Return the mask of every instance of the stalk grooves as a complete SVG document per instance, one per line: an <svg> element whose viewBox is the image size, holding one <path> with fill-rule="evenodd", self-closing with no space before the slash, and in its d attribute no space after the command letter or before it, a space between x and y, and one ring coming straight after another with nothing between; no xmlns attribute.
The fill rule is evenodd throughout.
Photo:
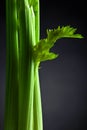
<svg viewBox="0 0 87 130"><path fill-rule="evenodd" d="M6 0L6 27L7 33L6 31L7 37L7 60L6 71L7 69L6 76L6 96L5 113L5 117L4 130L43 130L42 117L41 101L40 90L39 80L38 69L38 65L37 68L33 57L33 51L32 49L35 44L39 41L40 34L39 9L39 0L18 0L20 1L14 0Z"/></svg>
<svg viewBox="0 0 87 130"><path fill-rule="evenodd" d="M18 119L17 121L18 117L18 40L17 23L17 13L16 4L16 0L10 1L12 0L7 0L6 3L6 26L7 30L6 28L7 40L7 44L6 49L7 47L6 63L7 61L6 68L7 72L6 73L6 96L5 113L5 130L17 130L18 128ZM16 98L15 96L16 94Z"/></svg>

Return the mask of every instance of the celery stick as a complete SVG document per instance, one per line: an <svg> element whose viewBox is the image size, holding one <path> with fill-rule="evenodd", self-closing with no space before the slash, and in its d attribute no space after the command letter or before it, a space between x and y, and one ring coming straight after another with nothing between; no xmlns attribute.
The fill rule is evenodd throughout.
<svg viewBox="0 0 87 130"><path fill-rule="evenodd" d="M71 26L66 26L60 27L59 25L57 29L55 29L47 30L47 38L41 39L40 41L40 5L39 0L6 0L6 26L7 46L7 54L6 58L7 62L6 67L6 94L5 113L5 117L4 130L43 130L43 117L42 113L41 94L40 88L39 73L39 67L40 63L47 60L51 60L56 58L60 55L54 53L50 51L54 44L58 39L65 38L82 38L84 37L80 34L76 34L76 28L70 27Z"/></svg>
<svg viewBox="0 0 87 130"><path fill-rule="evenodd" d="M4 129L7 130L17 130L18 128L18 39L17 22L17 9L16 0L6 0L6 37L7 41L6 48L6 95L5 100L6 98L5 103L6 101L5 106L5 120L4 118L5 122Z"/></svg>

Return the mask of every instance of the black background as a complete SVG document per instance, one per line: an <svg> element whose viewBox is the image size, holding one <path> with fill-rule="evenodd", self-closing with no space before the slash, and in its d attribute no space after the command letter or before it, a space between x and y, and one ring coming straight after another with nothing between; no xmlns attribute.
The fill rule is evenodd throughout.
<svg viewBox="0 0 87 130"><path fill-rule="evenodd" d="M73 27L77 28L77 33L81 33L84 37L84 39L61 39L57 42L52 50L53 51L59 54L59 58L52 61L48 61L41 63L40 70L40 80L41 86L42 102L43 112L44 130L87 130L87 25L86 16L87 18L86 11L87 13L85 0L80 1L76 0L71 1L67 0L62 0L60 1L56 0L52 1L48 0L41 0L40 3L40 13L41 25L40 23L41 29L41 38L47 37L46 36L46 29L58 28L57 27L58 25L62 26L63 25L70 25ZM4 102L5 94L5 84L6 78L5 80L6 71L5 66L6 68L6 35L5 14L5 1L1 1L3 2L0 2L0 130L3 130L4 111L4 107L5 101Z"/></svg>

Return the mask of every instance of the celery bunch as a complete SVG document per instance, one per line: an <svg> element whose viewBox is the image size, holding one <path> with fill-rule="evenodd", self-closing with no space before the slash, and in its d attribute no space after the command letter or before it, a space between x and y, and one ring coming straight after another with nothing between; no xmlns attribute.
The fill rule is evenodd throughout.
<svg viewBox="0 0 87 130"><path fill-rule="evenodd" d="M49 30L47 30L47 38L41 39L40 41L40 23L39 19L40 15L39 10L40 12L39 5L39 0L6 0L6 27L7 33L6 31L7 41L7 52L6 79L6 94L5 113L5 117L4 130L43 130L42 110L41 99L40 91L39 76L38 69L41 61L42 62L43 61L55 59L59 55L49 51L57 40L61 38L67 38L65 37L72 38L82 38L82 35L78 34L75 34L76 31L77 30L69 26L61 27L59 25L57 29Z"/></svg>

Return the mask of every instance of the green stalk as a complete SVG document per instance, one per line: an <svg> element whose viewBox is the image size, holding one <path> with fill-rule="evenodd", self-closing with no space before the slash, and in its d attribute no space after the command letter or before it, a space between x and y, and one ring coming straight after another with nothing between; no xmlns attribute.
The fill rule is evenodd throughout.
<svg viewBox="0 0 87 130"><path fill-rule="evenodd" d="M5 121L4 130L43 130L42 109L40 90L39 76L39 72L38 67L39 69L39 63L43 61L55 59L58 55L54 53L50 52L50 50L54 45L54 44L58 39L67 37L70 38L83 38L82 35L74 33L77 30L69 26L62 27L58 26L58 28L53 30L47 30L47 38L43 39L40 40L40 18L39 0L6 0L6 21L7 49L7 53L6 57L7 61L6 70L6 93L5 114Z"/></svg>
<svg viewBox="0 0 87 130"><path fill-rule="evenodd" d="M40 89L39 77L38 66L39 68L38 64L36 64L35 69L35 74L34 72L35 77L34 88L34 124L35 122L34 126L34 130L43 130L43 126L42 113L42 107L41 100L41 96L40 92L41 94Z"/></svg>
<svg viewBox="0 0 87 130"><path fill-rule="evenodd" d="M5 106L5 122L4 129L7 130L18 130L18 40L17 23L17 15L16 0L6 0L6 34L7 38L6 36L7 41L6 48L6 63L7 61L6 66L6 96L5 103L6 101Z"/></svg>
<svg viewBox="0 0 87 130"><path fill-rule="evenodd" d="M19 75L20 79L19 94L19 130L25 129L28 130L42 130L42 117L41 106L40 92L39 84L36 84L39 82L36 73L37 70L38 72L38 66L36 70L36 65L33 58L32 49L35 44L36 44L36 39L38 42L39 38L39 10L35 10L38 9L39 9L39 3L37 3L39 1L36 1L36 3L37 5L33 5L35 4L29 1L30 2L28 5L28 1L24 1L23 5L20 6L19 15L20 29L19 27L20 45L20 52L19 50L20 58L20 67ZM37 78L37 83L36 81ZM37 6L37 8L35 7ZM38 101L38 105L37 103Z"/></svg>
<svg viewBox="0 0 87 130"><path fill-rule="evenodd" d="M34 7L35 19L35 33L36 39L36 43L38 43L40 39L40 4L39 0L35 0L34 2L33 9Z"/></svg>
<svg viewBox="0 0 87 130"><path fill-rule="evenodd" d="M42 119L41 102L40 93L39 78L37 74L38 69L33 58L33 47L39 40L40 31L39 14L39 0L18 0L20 1L12 0L7 0L6 3L6 12L7 12L6 16L7 22L6 21L7 31L7 85L6 98L5 125L5 130L11 129L12 130L42 130Z"/></svg>
<svg viewBox="0 0 87 130"><path fill-rule="evenodd" d="M32 130L43 130L43 126L42 111L41 97L40 92L41 94L40 90L39 75L39 65L37 64L35 64L34 69L34 74L35 78L33 79L35 79L34 84L34 100L33 104L34 112L34 129ZM34 9L35 17L35 29L36 43L38 43L40 39L40 4L39 0L34 1L36 2L37 5L36 8L34 4L34 8L35 7Z"/></svg>
<svg viewBox="0 0 87 130"><path fill-rule="evenodd" d="M30 118L29 120L30 116L28 118L28 111L31 111L31 108L29 108L29 105L30 103L32 107L32 98L30 101L30 94L32 93L34 84L32 79L34 74L33 75L33 70L34 66L33 68L32 52L32 34L30 32L32 31L29 19L30 19L31 15L31 11L30 6L29 8L27 4L27 6L23 4L24 5L20 5L19 20L20 24L19 31L20 41L19 58L19 83L20 81L19 90L19 123L18 130L27 130L28 128L28 119L29 121L29 128L31 123L30 124L31 119Z"/></svg>

